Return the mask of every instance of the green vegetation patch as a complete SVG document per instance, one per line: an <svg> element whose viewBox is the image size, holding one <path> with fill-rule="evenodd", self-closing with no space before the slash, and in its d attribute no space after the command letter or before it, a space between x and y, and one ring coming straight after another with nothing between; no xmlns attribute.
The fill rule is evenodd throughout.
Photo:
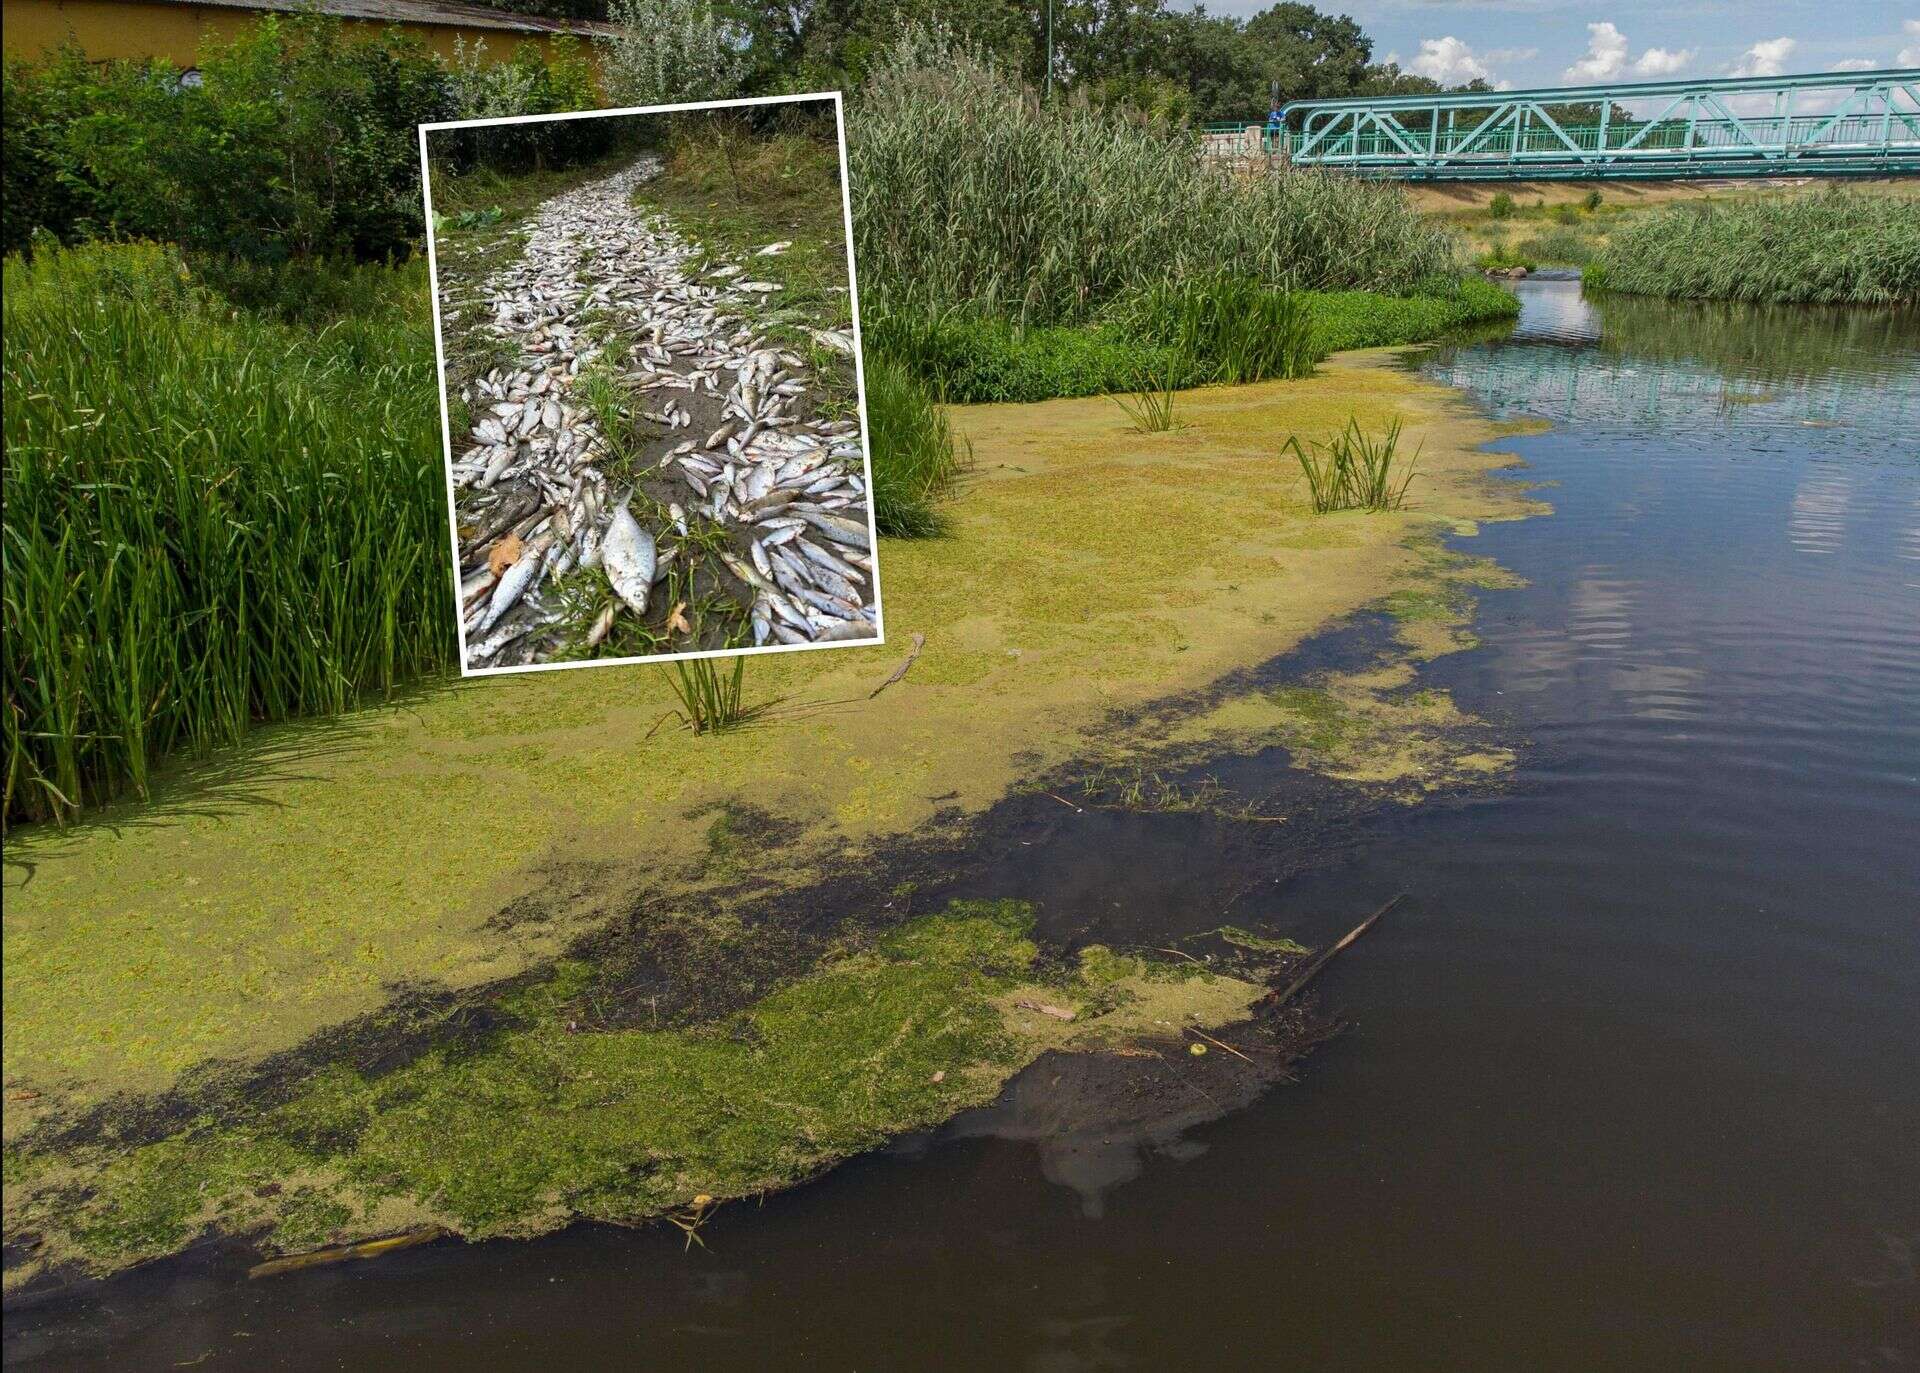
<svg viewBox="0 0 1920 1373"><path fill-rule="evenodd" d="M1208 278L1120 301L1100 320L1081 326L1023 326L965 308L901 309L888 302L870 310L864 333L870 355L898 362L941 400L951 403L1022 403L1064 397L1125 393L1172 374L1182 388L1225 379L1241 381L1302 376L1331 352L1432 340L1473 324L1510 321L1519 311L1514 295L1478 278L1430 283L1428 294L1397 296L1371 291L1247 291L1236 282L1210 291ZM1258 322L1261 329L1228 328L1234 320Z"/></svg>
<svg viewBox="0 0 1920 1373"><path fill-rule="evenodd" d="M1386 346L1437 339L1453 331L1477 324L1509 321L1518 315L1519 303L1512 294L1484 280L1470 277L1451 283L1432 283L1425 293L1401 296L1358 291L1308 293L1306 304L1313 323L1316 348L1322 354L1361 348Z"/></svg>
<svg viewBox="0 0 1920 1373"><path fill-rule="evenodd" d="M939 914L913 920L862 949L841 953L734 1014L690 1029L596 1029L588 1017L598 986L592 966L568 960L505 1004L511 1025L475 1043L440 1048L376 1077L338 1065L318 1071L292 1099L266 1110L235 1104L171 1138L127 1149L101 1143L69 1151L8 1150L7 1233L41 1235L43 1261L75 1260L100 1273L175 1250L207 1231L264 1234L266 1248L285 1251L361 1237L400 1224L439 1223L471 1237L535 1233L579 1216L633 1222L708 1198L742 1197L789 1185L899 1132L933 1124L991 1095L1042 1048L1115 1041L1182 1007L1200 1007L1208 1024L1243 1010L1260 988L1210 975L1168 983L1140 960L1095 946L1075 964L1040 972L1030 908L1018 902L956 902Z"/></svg>
<svg viewBox="0 0 1920 1373"><path fill-rule="evenodd" d="M1448 232L1418 215L1398 187L1309 171L1231 178L1195 155L1192 136L1063 101L1035 109L1017 79L961 46L931 42L900 46L874 69L847 118L858 254L865 283L915 307L967 304L983 315L1034 325L1090 323L1108 303L1131 291L1219 272L1302 289L1408 290L1453 266L1454 246Z"/></svg>
<svg viewBox="0 0 1920 1373"><path fill-rule="evenodd" d="M1753 197L1720 203L1679 204L1649 212L1611 236L1590 281L1614 291L1664 297L1778 303L1904 304L1920 303L1920 219L1909 202L1833 187L1814 194Z"/></svg>
<svg viewBox="0 0 1920 1373"><path fill-rule="evenodd" d="M5 689L5 813L9 820L65 815L128 788L145 791L152 762L166 752L198 753L237 742L255 722L333 713L444 667L452 645L442 465L423 273L417 269L344 268L325 328L300 328L231 307L228 291L283 303L321 274L311 263L288 266L284 282L264 267L200 274L177 250L148 244L60 246L44 241L33 256L5 262Z"/></svg>
<svg viewBox="0 0 1920 1373"><path fill-rule="evenodd" d="M1312 951L1290 938L1265 936L1228 924L1219 928L1217 932L1223 940L1238 947L1263 952L1298 956L1307 954Z"/></svg>

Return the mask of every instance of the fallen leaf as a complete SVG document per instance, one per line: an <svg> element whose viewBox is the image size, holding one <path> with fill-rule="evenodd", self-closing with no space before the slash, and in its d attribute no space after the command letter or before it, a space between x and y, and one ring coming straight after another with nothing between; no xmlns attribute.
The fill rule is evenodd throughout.
<svg viewBox="0 0 1920 1373"><path fill-rule="evenodd" d="M675 605L669 613L666 629L668 633L680 632L685 633L692 633L692 628L683 613L688 603L683 601Z"/></svg>
<svg viewBox="0 0 1920 1373"><path fill-rule="evenodd" d="M523 541L515 535L509 534L494 544L489 556L488 566L496 577L501 576L518 561L524 550Z"/></svg>

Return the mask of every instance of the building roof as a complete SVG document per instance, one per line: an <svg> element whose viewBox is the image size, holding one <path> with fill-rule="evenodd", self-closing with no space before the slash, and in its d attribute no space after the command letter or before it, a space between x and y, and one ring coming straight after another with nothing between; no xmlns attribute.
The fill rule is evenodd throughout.
<svg viewBox="0 0 1920 1373"><path fill-rule="evenodd" d="M191 9L209 8L291 13L312 10L334 17L401 24L434 25L467 29L493 29L532 34L568 34L587 37L618 32L616 25L592 21L563 19L509 12L481 5L444 2L440 0L156 0L160 3Z"/></svg>

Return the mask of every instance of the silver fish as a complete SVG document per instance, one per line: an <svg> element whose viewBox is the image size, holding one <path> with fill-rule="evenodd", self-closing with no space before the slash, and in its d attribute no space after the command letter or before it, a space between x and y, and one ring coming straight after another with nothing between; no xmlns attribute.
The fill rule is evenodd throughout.
<svg viewBox="0 0 1920 1373"><path fill-rule="evenodd" d="M601 557L610 584L615 593L638 616L644 616L657 559L655 542L651 534L642 528L632 515L627 502L623 502L616 507L602 544Z"/></svg>

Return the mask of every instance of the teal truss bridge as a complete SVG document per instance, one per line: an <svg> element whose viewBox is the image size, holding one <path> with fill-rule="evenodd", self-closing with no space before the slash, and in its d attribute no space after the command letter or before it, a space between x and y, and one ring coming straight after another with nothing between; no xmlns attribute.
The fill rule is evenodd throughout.
<svg viewBox="0 0 1920 1373"><path fill-rule="evenodd" d="M1280 124L1207 125L1202 146L1212 155L1238 159L1263 158L1372 176L1416 180L1620 179L1920 175L1920 68L1547 89L1292 102L1280 110Z"/></svg>

